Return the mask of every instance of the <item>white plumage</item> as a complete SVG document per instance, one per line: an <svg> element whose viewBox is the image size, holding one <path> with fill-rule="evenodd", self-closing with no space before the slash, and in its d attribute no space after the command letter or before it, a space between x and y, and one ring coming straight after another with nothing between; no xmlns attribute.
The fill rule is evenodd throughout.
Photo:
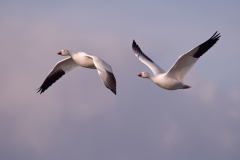
<svg viewBox="0 0 240 160"><path fill-rule="evenodd" d="M146 65L150 68L154 75L150 75L150 74L146 72L142 72L137 76L144 78L148 78L152 81L157 85L163 88L168 90L185 89L189 88L191 87L183 83L182 82L184 77L200 57L206 52L218 41L221 36L219 33L215 32L213 36L209 39L200 45L192 49L186 53L180 56L170 69L166 72L162 69L141 51L140 47L136 44L135 40L133 40L132 46L133 50L140 61Z"/></svg>
<svg viewBox="0 0 240 160"><path fill-rule="evenodd" d="M64 56L69 56L71 57L65 59L58 62L50 72L43 83L38 90L38 92L42 93L66 73L76 67L79 66L92 69L97 69L99 75L101 79L107 88L111 90L115 95L116 93L116 81L112 71L111 66L101 59L99 57L93 56L83 52L74 52L67 50L62 50L57 54Z"/></svg>

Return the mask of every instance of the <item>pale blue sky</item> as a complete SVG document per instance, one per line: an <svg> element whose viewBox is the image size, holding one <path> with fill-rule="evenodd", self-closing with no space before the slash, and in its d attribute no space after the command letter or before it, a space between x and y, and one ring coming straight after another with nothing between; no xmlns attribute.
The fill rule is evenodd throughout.
<svg viewBox="0 0 240 160"><path fill-rule="evenodd" d="M0 43L2 54L0 66L1 79L0 88L0 151L1 159L5 160L12 159L24 160L28 159L41 160L77 159L92 160L100 159L129 160L161 159L168 160L210 160L214 159L223 160L238 160L240 156L240 89L239 62L240 56L239 33L240 23L240 1L141 1L39 1L0 1ZM138 72L150 70L135 57L130 46L134 38L143 51L155 62L167 71L180 55L210 38L215 31L219 31L223 37L198 61L184 79L184 83L193 87L189 90L169 91L161 89L148 80L137 77ZM62 49L67 49L75 51L83 51L100 57L111 65L117 80L117 96L113 95L102 83L96 71L82 68L78 68L65 75L41 95L35 93L56 62L64 58L55 54Z"/></svg>

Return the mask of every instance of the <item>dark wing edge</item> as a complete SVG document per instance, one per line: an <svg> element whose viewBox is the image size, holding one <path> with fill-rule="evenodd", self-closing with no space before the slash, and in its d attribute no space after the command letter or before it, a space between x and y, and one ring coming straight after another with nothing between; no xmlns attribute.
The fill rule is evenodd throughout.
<svg viewBox="0 0 240 160"><path fill-rule="evenodd" d="M148 60L154 63L150 58L145 55L135 41L136 40L133 40L132 47L133 51L141 55L147 59Z"/></svg>
<svg viewBox="0 0 240 160"><path fill-rule="evenodd" d="M219 32L218 34L218 31L216 31L211 38L206 41L200 45L199 44L199 49L197 51L193 56L194 58L198 58L200 57L206 52L218 41L221 36Z"/></svg>
<svg viewBox="0 0 240 160"><path fill-rule="evenodd" d="M47 89L54 83L64 75L66 73L61 69L59 69L59 70L54 73L55 74L50 75L45 79L43 83L38 89L37 93L40 92L40 95L42 93Z"/></svg>
<svg viewBox="0 0 240 160"><path fill-rule="evenodd" d="M106 74L107 74L105 79L103 81L106 87L109 89L116 95L116 80L114 74L106 70Z"/></svg>

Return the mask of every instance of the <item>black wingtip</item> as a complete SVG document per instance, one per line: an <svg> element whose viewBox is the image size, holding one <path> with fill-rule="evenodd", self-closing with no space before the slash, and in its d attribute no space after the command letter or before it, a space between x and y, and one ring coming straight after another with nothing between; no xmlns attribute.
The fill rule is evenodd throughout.
<svg viewBox="0 0 240 160"><path fill-rule="evenodd" d="M132 47L133 50L139 52L143 53L142 52L140 48L136 42L137 41L133 40Z"/></svg>
<svg viewBox="0 0 240 160"><path fill-rule="evenodd" d="M44 92L42 88L41 87L37 89L38 91L36 92L41 94L40 95Z"/></svg>
<svg viewBox="0 0 240 160"><path fill-rule="evenodd" d="M138 54L135 56L139 57L139 55L141 55L151 62L155 63L151 60L151 59L144 54L141 49L135 41L136 40L133 40L132 47L133 51Z"/></svg>
<svg viewBox="0 0 240 160"><path fill-rule="evenodd" d="M133 51L137 46L138 48L137 42L136 44L135 40L133 40L132 45Z"/></svg>
<svg viewBox="0 0 240 160"><path fill-rule="evenodd" d="M213 41L214 43L214 44L219 40L221 36L219 32L217 30L209 40Z"/></svg>
<svg viewBox="0 0 240 160"><path fill-rule="evenodd" d="M221 36L219 32L217 30L210 39L214 39L219 40L219 39Z"/></svg>
<svg viewBox="0 0 240 160"><path fill-rule="evenodd" d="M116 95L116 88L117 84L116 86L116 81L115 77L113 73L108 71L107 69L106 71L106 75L107 73L106 79L103 80L104 83L106 87L110 90Z"/></svg>
<svg viewBox="0 0 240 160"><path fill-rule="evenodd" d="M116 96L116 90L110 89L111 90Z"/></svg>
<svg viewBox="0 0 240 160"><path fill-rule="evenodd" d="M134 39L132 45L133 50L141 50L139 46L138 45Z"/></svg>
<svg viewBox="0 0 240 160"><path fill-rule="evenodd" d="M212 38L210 38L206 41L200 45L199 44L199 48L198 50L193 56L194 58L198 58L200 57L206 52L219 40L221 36L219 32L217 31L210 37Z"/></svg>
<svg viewBox="0 0 240 160"><path fill-rule="evenodd" d="M40 93L41 94L46 90L54 83L66 73L61 69L60 69L53 74L49 76L45 79L43 83L38 89L37 93Z"/></svg>

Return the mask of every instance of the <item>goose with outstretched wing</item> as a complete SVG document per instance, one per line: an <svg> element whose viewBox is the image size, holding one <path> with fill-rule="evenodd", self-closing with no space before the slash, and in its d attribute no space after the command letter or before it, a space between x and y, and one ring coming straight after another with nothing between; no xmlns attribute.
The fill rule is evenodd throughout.
<svg viewBox="0 0 240 160"><path fill-rule="evenodd" d="M110 65L98 57L90 55L84 52L74 52L67 50L62 50L57 54L64 56L69 56L71 57L65 59L58 62L50 72L44 81L42 85L38 88L38 92L42 93L66 73L76 67L79 66L92 69L97 69L97 71L99 75L105 86L109 89L115 94L116 94L116 80Z"/></svg>
<svg viewBox="0 0 240 160"><path fill-rule="evenodd" d="M133 39L132 48L136 56L139 60L150 68L154 75L151 75L147 72L141 72L138 76L143 78L147 78L149 79L157 85L163 88L168 90L185 89L189 88L191 87L183 83L183 79L184 77L200 57L205 53L218 41L221 36L220 33L215 32L213 36L203 43L184 54L180 56L171 68L166 72L161 68L142 52L142 51L135 41Z"/></svg>

